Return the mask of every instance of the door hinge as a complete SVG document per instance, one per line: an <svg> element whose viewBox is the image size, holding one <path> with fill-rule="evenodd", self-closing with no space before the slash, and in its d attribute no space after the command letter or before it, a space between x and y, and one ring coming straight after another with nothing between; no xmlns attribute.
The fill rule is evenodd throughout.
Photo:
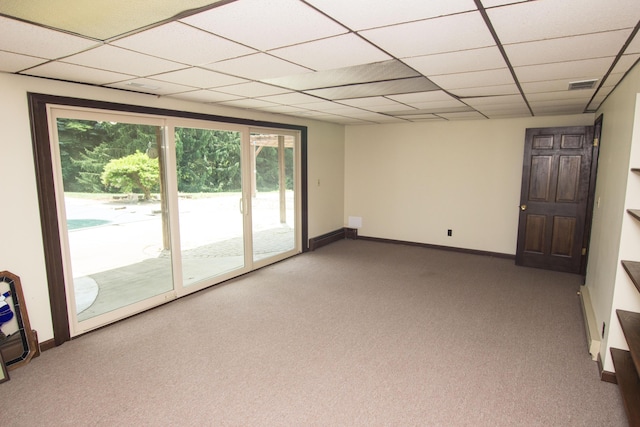
<svg viewBox="0 0 640 427"><path fill-rule="evenodd" d="M583 255L581 256L585 256L587 252L587 248L582 248L581 254Z"/></svg>
<svg viewBox="0 0 640 427"><path fill-rule="evenodd" d="M593 146L596 147L598 147L599 143L599 138L594 138L593 142Z"/></svg>

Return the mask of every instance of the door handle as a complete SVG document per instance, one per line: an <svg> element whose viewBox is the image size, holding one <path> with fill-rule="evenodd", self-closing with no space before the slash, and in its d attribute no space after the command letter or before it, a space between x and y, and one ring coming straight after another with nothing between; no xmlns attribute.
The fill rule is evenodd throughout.
<svg viewBox="0 0 640 427"><path fill-rule="evenodd" d="M243 200L241 197L239 200L239 210L241 214L244 214L243 204Z"/></svg>
<svg viewBox="0 0 640 427"><path fill-rule="evenodd" d="M522 204L521 206L520 204L520 209L521 211L525 211L527 210L527 206L526 204Z"/></svg>

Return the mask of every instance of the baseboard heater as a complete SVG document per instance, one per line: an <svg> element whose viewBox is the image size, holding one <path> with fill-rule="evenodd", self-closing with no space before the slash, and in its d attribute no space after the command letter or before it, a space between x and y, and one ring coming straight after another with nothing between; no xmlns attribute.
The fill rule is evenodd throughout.
<svg viewBox="0 0 640 427"><path fill-rule="evenodd" d="M582 308L588 347L592 360L597 361L600 352L601 338L597 327L596 320L588 289L586 286L581 286L580 289L581 309Z"/></svg>
<svg viewBox="0 0 640 427"><path fill-rule="evenodd" d="M321 247L337 241L349 238L350 239L357 239L357 229L344 227L340 229L309 239L309 250L313 251Z"/></svg>

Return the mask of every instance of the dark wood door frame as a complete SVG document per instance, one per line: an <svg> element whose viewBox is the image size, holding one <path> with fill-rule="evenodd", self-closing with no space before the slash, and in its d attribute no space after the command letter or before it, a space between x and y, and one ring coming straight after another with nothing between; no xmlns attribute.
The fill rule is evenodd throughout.
<svg viewBox="0 0 640 427"><path fill-rule="evenodd" d="M301 152L301 246L302 252L308 252L308 205L307 146L307 127L294 125L189 112L107 102L42 94L28 93L28 97L35 171L38 194L48 288L55 345L60 345L71 339L63 269L63 263L59 233L57 209L50 143L47 105L62 105L157 115L239 124L251 127L260 127L299 131Z"/></svg>
<svg viewBox="0 0 640 427"><path fill-rule="evenodd" d="M601 137L603 121L603 116L601 113L596 119L594 123L594 130L592 159L587 207L587 214L585 220L585 228L583 246L586 250L586 255L583 257L581 265L580 274L585 275L588 263L589 255L591 231L593 218L593 212L595 204L595 192L599 154L599 150L601 143Z"/></svg>

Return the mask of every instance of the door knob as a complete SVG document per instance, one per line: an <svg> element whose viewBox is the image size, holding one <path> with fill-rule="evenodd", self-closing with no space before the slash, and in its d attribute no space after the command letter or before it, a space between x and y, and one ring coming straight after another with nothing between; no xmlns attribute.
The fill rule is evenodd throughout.
<svg viewBox="0 0 640 427"><path fill-rule="evenodd" d="M527 205L525 204L524 204L520 205L521 212L522 211L528 210L527 209Z"/></svg>

